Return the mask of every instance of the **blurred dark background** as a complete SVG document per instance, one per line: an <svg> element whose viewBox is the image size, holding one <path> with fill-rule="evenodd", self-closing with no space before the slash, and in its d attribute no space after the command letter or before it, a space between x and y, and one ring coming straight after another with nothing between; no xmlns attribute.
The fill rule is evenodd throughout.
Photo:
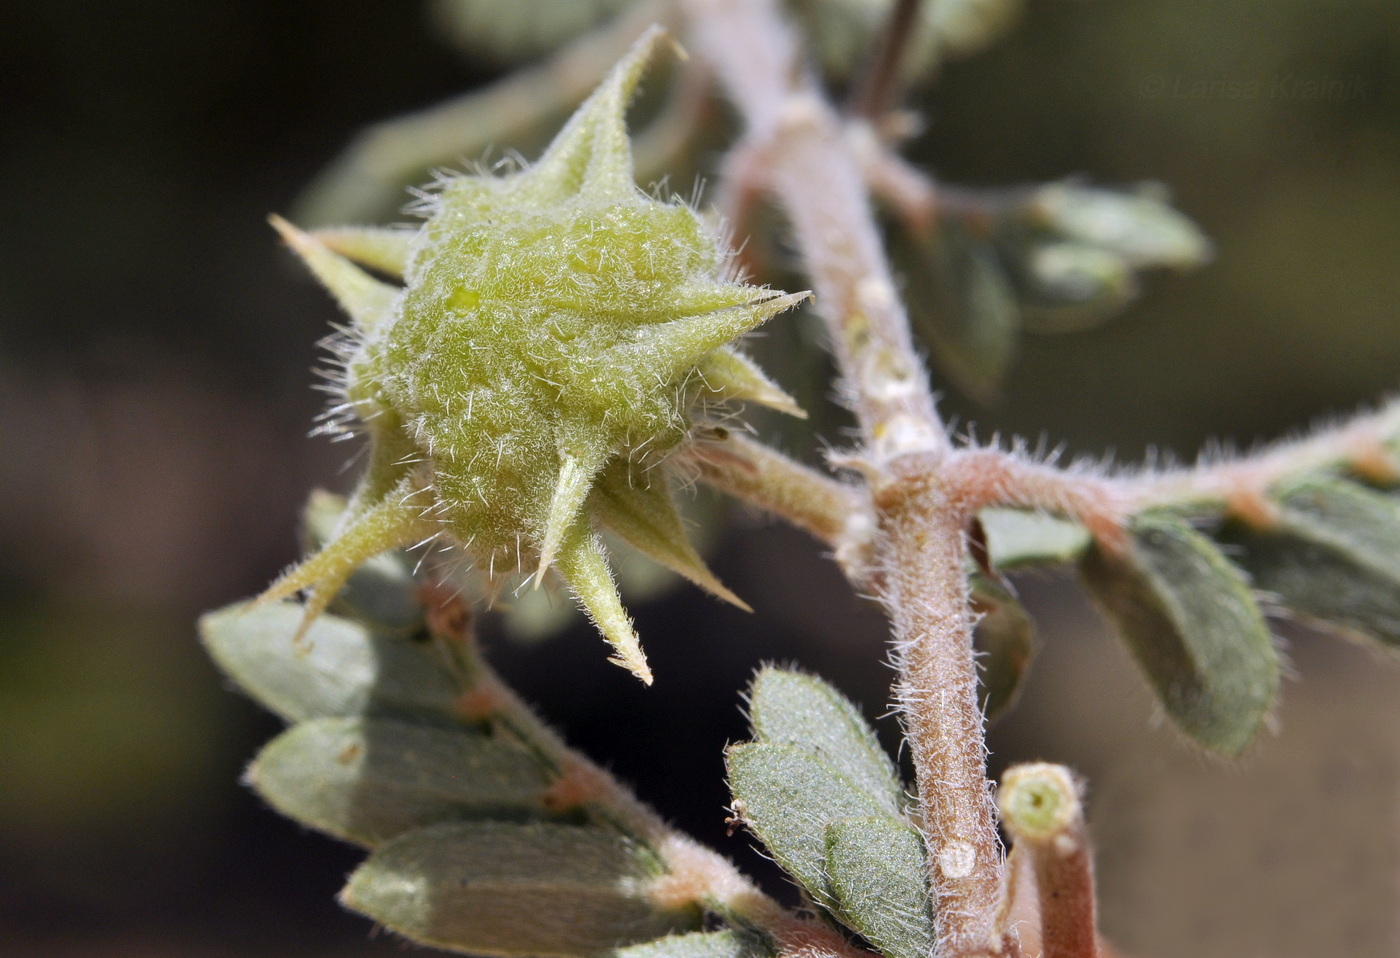
<svg viewBox="0 0 1400 958"><path fill-rule="evenodd" d="M264 217L290 208L300 188L366 123L434 102L490 78L487 70L437 41L417 4L17 1L0 6L0 522L0 955L113 958L392 954L405 947L337 908L332 897L359 854L276 817L236 782L243 764L278 723L229 690L195 643L196 615L257 591L295 555L297 511L311 486L345 487L344 450L304 436L320 402L308 373L335 309L278 247ZM1200 273L1157 280L1125 318L1093 334L1028 340L1003 400L991 409L947 396L959 421L1132 460L1151 446L1189 456L1211 436L1246 445L1381 397L1400 375L1400 7L1389 0L1035 0L1009 40L947 70L922 103L931 122L916 151L949 181L996 186L1081 173L1102 184L1161 179L1218 245L1217 261ZM1148 694L1069 581L1047 576L1022 583L1047 645L1021 706L992 733L993 765L1034 757L1070 762L1089 777L1108 932L1141 956L1396 955L1400 942L1400 667L1337 641L1299 633L1287 636L1300 681L1287 683L1279 727L1238 764L1207 763L1156 721ZM881 623L802 536L740 514L714 554L717 571L758 609L748 617L683 589L635 611L659 680L649 691L604 662L600 640L585 627L534 646L487 634L501 668L577 744L611 766L678 822L781 886L740 835L725 838L721 746L745 735L738 694L758 661L794 661L837 681L874 716L884 714L889 680ZM1196 80L1255 83L1257 96L1188 95ZM1291 81L1342 79L1346 94L1311 100Z"/></svg>

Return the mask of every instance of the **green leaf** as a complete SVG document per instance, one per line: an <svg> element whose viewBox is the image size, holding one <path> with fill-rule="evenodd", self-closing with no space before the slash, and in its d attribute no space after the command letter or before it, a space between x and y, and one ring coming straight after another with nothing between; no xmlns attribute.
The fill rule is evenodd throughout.
<svg viewBox="0 0 1400 958"><path fill-rule="evenodd" d="M840 819L827 827L827 871L833 892L848 923L889 958L926 958L934 952L935 934L930 907L930 891L923 839L912 826L881 817Z"/></svg>
<svg viewBox="0 0 1400 958"><path fill-rule="evenodd" d="M1093 328L1119 315L1138 293L1138 287L1133 270L1125 259L1115 252L1076 242L1032 242L1004 246L1003 250L1022 310L1023 327L1029 332L1047 334L1078 332Z"/></svg>
<svg viewBox="0 0 1400 958"><path fill-rule="evenodd" d="M330 611L365 623L380 633L407 638L419 633L424 625L424 610L414 593L414 584L409 570L402 564L400 553L396 551L378 555L368 560L354 572L329 606Z"/></svg>
<svg viewBox="0 0 1400 958"><path fill-rule="evenodd" d="M1087 586L1119 630L1169 714L1183 731L1207 748L1226 755L1236 755L1248 744L1274 702L1278 685L1278 658L1265 622L1245 580L1210 541L1176 516L1149 513L1137 517L1131 522L1128 552L1120 558L1097 547L1086 554L1080 566Z"/></svg>
<svg viewBox="0 0 1400 958"><path fill-rule="evenodd" d="M839 912L839 904L829 886L826 868L826 828L835 820L854 817L882 817L901 823L887 796L870 793L809 752L794 746L756 742L734 745L725 753L735 810L782 867L798 880L818 903Z"/></svg>
<svg viewBox="0 0 1400 958"><path fill-rule="evenodd" d="M439 30L453 45L478 57L485 57L497 64L510 64L536 57L585 32L611 15L622 10L631 0L434 0L430 8Z"/></svg>
<svg viewBox="0 0 1400 958"><path fill-rule="evenodd" d="M699 932L672 936L616 950L612 954L612 958L770 958L772 952L759 938L732 930L713 932Z"/></svg>
<svg viewBox="0 0 1400 958"><path fill-rule="evenodd" d="M287 731L266 746L248 770L247 779L275 809L303 823L349 841L374 846L411 829L448 820L472 818L521 819L545 815L543 797L551 777L533 752L510 740L463 729L436 728L385 719L329 718L306 721Z"/></svg>
<svg viewBox="0 0 1400 958"><path fill-rule="evenodd" d="M1400 504L1384 495L1341 480L1313 479L1279 490L1277 521L1267 529L1253 529L1240 522L1227 523L1220 538L1241 548L1240 564L1250 573L1257 588L1277 595L1285 606L1307 618L1373 638L1390 646L1400 646Z"/></svg>
<svg viewBox="0 0 1400 958"><path fill-rule="evenodd" d="M1008 571L1031 565L1057 564L1076 561L1090 545L1090 535L1079 523L1038 512L998 507L985 509L978 514L986 539L990 564L997 570Z"/></svg>
<svg viewBox="0 0 1400 958"><path fill-rule="evenodd" d="M300 643L293 640L303 618L302 607L290 601L251 607L243 602L201 617L200 634L212 657L249 695L289 722L324 716L349 716L367 713L431 713L452 715L461 688L449 670L430 656L431 647L372 633L363 625L325 614L314 621Z"/></svg>
<svg viewBox="0 0 1400 958"><path fill-rule="evenodd" d="M975 645L978 652L980 703L987 721L993 721L1007 712L1018 696L1036 650L1033 622L1025 609L1010 591L982 574L972 574L971 579L973 609L981 615L974 634Z"/></svg>
<svg viewBox="0 0 1400 958"><path fill-rule="evenodd" d="M896 768L855 706L833 687L815 677L792 671L768 667L759 671L750 690L749 712L755 738L762 743L797 747L830 767L833 771L881 802L893 813L903 805L904 790Z"/></svg>
<svg viewBox="0 0 1400 958"><path fill-rule="evenodd" d="M1122 257L1134 268L1165 267L1185 269L1201 265L1211 257L1211 244L1194 222L1170 206L1159 188L1148 183L1130 191L1123 191L1085 187L1069 181L1045 185L1037 189L1031 201L1030 211L1043 227L1068 239L1110 250Z"/></svg>
<svg viewBox="0 0 1400 958"><path fill-rule="evenodd" d="M939 367L963 390L983 402L995 397L1015 355L1020 327L1019 311L1010 282L989 242L971 235L954 219L945 219L937 230L917 237L901 229L891 237L890 250L897 269L904 275L911 319L918 334L927 342Z"/></svg>
<svg viewBox="0 0 1400 958"><path fill-rule="evenodd" d="M933 75L945 58L967 56L998 40L1016 21L1022 5L1021 0L944 0L922 4L905 40L899 70L904 83L915 84ZM865 62L872 44L886 27L894 7L894 0L792 0L784 4L789 14L798 20L815 57L827 73L844 80Z"/></svg>
<svg viewBox="0 0 1400 958"><path fill-rule="evenodd" d="M341 897L346 905L419 942L481 955L586 956L698 926L701 917L696 909L667 910L647 899L647 883L659 876L652 856L618 834L598 828L542 823L471 822L437 825L407 833L381 847L352 875Z"/></svg>

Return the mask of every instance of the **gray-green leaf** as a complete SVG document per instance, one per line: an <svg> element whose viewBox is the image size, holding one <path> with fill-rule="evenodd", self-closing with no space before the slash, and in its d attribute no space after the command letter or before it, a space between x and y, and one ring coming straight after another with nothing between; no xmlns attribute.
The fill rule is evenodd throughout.
<svg viewBox="0 0 1400 958"><path fill-rule="evenodd" d="M534 753L518 743L465 729L436 728L386 719L328 718L308 721L291 728L266 746L248 770L248 780L271 805L290 817L338 837L372 846L417 827L444 821L470 818L523 819L545 815L543 797L551 778Z"/></svg>
<svg viewBox="0 0 1400 958"><path fill-rule="evenodd" d="M759 671L750 690L749 713L756 741L770 744L795 746L811 755L895 812L901 807L904 791L896 768L855 706L833 687L815 677L797 672L769 667Z"/></svg>
<svg viewBox="0 0 1400 958"><path fill-rule="evenodd" d="M299 643L292 641L304 615L301 606L290 601L251 608L244 602L207 614L200 619L200 634L212 657L248 694L289 722L324 716L348 716L370 712L451 714L460 689L450 670L431 656L432 648L393 637L376 635L363 625L331 615L320 615Z"/></svg>
<svg viewBox="0 0 1400 958"><path fill-rule="evenodd" d="M672 936L616 950L611 958L771 958L772 951L757 937L732 930L713 932L699 932Z"/></svg>
<svg viewBox="0 0 1400 958"><path fill-rule="evenodd" d="M889 958L926 958L934 952L935 934L930 908L930 891L923 839L912 826L882 817L839 819L827 827L827 874L845 921Z"/></svg>
<svg viewBox="0 0 1400 958"><path fill-rule="evenodd" d="M1015 356L1020 328L1020 316L1012 286L990 242L971 236L957 220L946 219L937 230L918 236L901 229L891 236L890 250L896 266L905 277L911 321L919 335L926 341L940 367L960 388L981 401L994 398Z"/></svg>
<svg viewBox="0 0 1400 958"><path fill-rule="evenodd" d="M1023 326L1028 332L1050 334L1077 332L1095 327L1117 316L1137 294L1137 282L1132 269L1124 258L1115 252L1076 242L1032 242L1023 244L1008 244L1003 249L1022 310Z"/></svg>
<svg viewBox="0 0 1400 958"><path fill-rule="evenodd" d="M1384 495L1338 479L1312 479L1279 491L1277 521L1267 529L1252 529L1241 523L1229 523L1222 531L1222 540L1242 547L1241 565L1253 576L1256 587L1277 595L1287 607L1306 617L1374 638L1390 646L1400 646L1400 504Z"/></svg>
<svg viewBox="0 0 1400 958"><path fill-rule="evenodd" d="M1226 755L1236 755L1248 744L1274 702L1278 685L1278 659L1267 626L1245 580L1210 541L1178 517L1150 513L1136 517L1129 526L1130 542L1126 555L1115 556L1098 547L1087 552L1080 566L1087 586L1119 630L1169 714L1182 730L1207 748Z"/></svg>
<svg viewBox="0 0 1400 958"><path fill-rule="evenodd" d="M1208 260L1211 254L1211 244L1194 222L1170 206L1158 190L1149 185L1128 192L1087 187L1070 182L1046 184L1037 189L1032 200L1032 209L1044 227L1069 239L1111 250L1121 256L1134 268L1165 267L1185 269L1197 266Z"/></svg>
<svg viewBox="0 0 1400 958"><path fill-rule="evenodd" d="M618 947L697 927L701 916L696 909L668 910L647 899L646 889L658 873L650 856L620 835L598 828L542 823L471 822L438 825L410 832L381 847L352 875L341 897L344 904L419 942L481 955L584 956L604 954Z"/></svg>
<svg viewBox="0 0 1400 958"><path fill-rule="evenodd" d="M885 817L898 823L902 821L890 807L887 796L874 796L810 753L794 746L755 742L731 746L726 755L735 811L761 840L778 863L804 886L815 901L839 913L839 905L828 883L826 868L826 827L835 820L854 817Z"/></svg>
<svg viewBox="0 0 1400 958"><path fill-rule="evenodd" d="M1038 512L1009 508L993 507L978 512L987 544L989 562L997 570L1008 571L1027 566L1065 563L1077 560L1090 544L1090 535L1079 523Z"/></svg>

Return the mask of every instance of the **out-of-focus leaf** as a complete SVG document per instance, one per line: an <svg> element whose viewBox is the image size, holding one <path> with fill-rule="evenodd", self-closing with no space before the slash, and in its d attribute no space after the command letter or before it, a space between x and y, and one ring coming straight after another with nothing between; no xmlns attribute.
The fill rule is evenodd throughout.
<svg viewBox="0 0 1400 958"><path fill-rule="evenodd" d="M770 958L772 951L757 937L732 930L701 932L670 936L654 941L618 949L612 953L611 958Z"/></svg>
<svg viewBox="0 0 1400 958"><path fill-rule="evenodd" d="M855 706L836 689L818 678L797 672L769 667L758 672L750 691L749 714L757 742L796 747L812 756L895 812L901 807L904 791L896 768Z"/></svg>
<svg viewBox="0 0 1400 958"><path fill-rule="evenodd" d="M915 82L930 76L945 57L971 55L997 40L1015 23L1021 9L1021 0L929 0L921 5L921 15L908 42L901 68L906 81ZM862 64L873 42L888 21L894 0L788 0L789 11L803 24L811 46L825 70L837 77L847 77Z"/></svg>
<svg viewBox="0 0 1400 958"><path fill-rule="evenodd" d="M433 17L446 39L458 48L503 64L513 64L545 53L591 28L637 0L433 0L430 7Z"/></svg>
<svg viewBox="0 0 1400 958"><path fill-rule="evenodd" d="M267 745L248 770L247 779L270 804L291 818L341 838L373 846L414 828L443 821L470 818L521 819L544 815L543 797L551 778L534 753L512 741L464 729L437 728L384 719L330 718L307 721L293 727Z"/></svg>
<svg viewBox="0 0 1400 958"><path fill-rule="evenodd" d="M905 295L914 327L930 348L940 370L972 397L985 401L994 398L1015 356L1020 327L1020 316L1012 284L989 241L970 235L959 221L946 217L936 230L917 236L902 228L891 237L890 254L906 283Z"/></svg>
<svg viewBox="0 0 1400 958"><path fill-rule="evenodd" d="M1221 540L1241 547L1240 561L1259 589L1276 594L1285 606L1303 616L1373 638L1392 647L1400 645L1400 504L1384 495L1339 479L1311 479L1278 491L1278 519L1267 529L1253 529L1240 522L1229 522L1221 532Z"/></svg>
<svg viewBox="0 0 1400 958"><path fill-rule="evenodd" d="M399 550L379 554L363 563L350 577L328 607L330 612L366 623L378 632L406 637L416 633L423 627L423 607L416 597L411 572ZM345 508L345 498L318 489L310 497L302 514L308 555L317 550L330 540Z"/></svg>
<svg viewBox="0 0 1400 958"><path fill-rule="evenodd" d="M1090 543L1089 533L1077 523L1042 513L1016 509L996 507L982 510L978 515L984 532L991 566L1000 571L1009 571L1025 566L1068 563L1077 560Z"/></svg>
<svg viewBox="0 0 1400 958"><path fill-rule="evenodd" d="M1168 204L1160 191L1149 186L1126 192L1088 187L1070 182L1047 184L1037 189L1028 209L1040 227L1067 239L1113 251L1135 269L1158 267L1185 269L1200 265L1210 258L1212 251L1210 242L1193 222Z"/></svg>
<svg viewBox="0 0 1400 958"><path fill-rule="evenodd" d="M1023 681L1036 651L1034 625L1028 613L1011 592L996 582L978 573L971 577L973 610L981 615L975 631L974 639L978 654L980 701L986 720L993 721L1008 711L1020 693Z"/></svg>
<svg viewBox="0 0 1400 958"><path fill-rule="evenodd" d="M620 835L598 828L542 823L466 822L431 826L402 835L381 847L352 875L341 897L344 904L419 942L481 955L587 956L699 926L698 909L668 910L647 899L648 882L660 876L653 857Z"/></svg>
<svg viewBox="0 0 1400 958"><path fill-rule="evenodd" d="M213 659L252 697L289 722L324 716L350 716L368 713L421 713L452 714L460 689L452 673L432 656L433 648L388 636L377 635L361 624L327 614L317 618L300 642L293 641L304 614L301 605L289 601L252 608L244 602L207 614L200 619L200 634Z"/></svg>
<svg viewBox="0 0 1400 958"><path fill-rule="evenodd" d="M1137 296L1138 288L1133 269L1119 253L1076 242L1038 242L1010 251L1010 273L1021 308L1023 328L1028 332L1047 334L1078 332L1095 327L1117 316Z"/></svg>
<svg viewBox="0 0 1400 958"><path fill-rule="evenodd" d="M934 953L935 935L931 913L927 863L922 838L912 826L883 817L839 819L827 827L827 875L845 921L889 958L926 958Z"/></svg>
<svg viewBox="0 0 1400 958"><path fill-rule="evenodd" d="M1210 541L1178 517L1150 513L1135 517L1130 526L1127 553L1118 557L1096 546L1080 562L1085 583L1122 635L1169 714L1182 730L1208 749L1227 755L1236 755L1248 744L1274 702L1278 684L1278 659L1267 626L1244 578Z"/></svg>
<svg viewBox="0 0 1400 958"><path fill-rule="evenodd" d="M952 55L965 56L977 52L997 40L1007 32L1019 16L1022 4L1020 0L926 0L923 4L924 19L929 23L947 52Z"/></svg>
<svg viewBox="0 0 1400 958"><path fill-rule="evenodd" d="M869 793L809 752L793 746L753 742L732 746L726 754L735 811L760 839L777 862L804 886L815 901L839 913L840 907L828 883L826 868L826 827L836 820L855 817L883 817L898 823L903 821L889 805L889 796Z"/></svg>
<svg viewBox="0 0 1400 958"><path fill-rule="evenodd" d="M504 597L500 605L506 630L510 637L527 644L545 640L561 632L582 617L577 606L567 598L548 589L524 589L517 595Z"/></svg>

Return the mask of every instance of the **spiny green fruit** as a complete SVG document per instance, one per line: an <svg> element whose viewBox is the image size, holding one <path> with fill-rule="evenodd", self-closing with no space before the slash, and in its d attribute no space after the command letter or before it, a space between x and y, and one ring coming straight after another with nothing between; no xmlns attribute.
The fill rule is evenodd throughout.
<svg viewBox="0 0 1400 958"><path fill-rule="evenodd" d="M641 551L726 600L744 605L714 578L687 540L668 487L667 457L688 442L693 416L710 402L748 399L801 415L792 400L727 343L804 298L742 284L726 273L725 248L691 207L647 196L636 188L623 113L661 33L647 33L576 113L535 165L501 175L451 175L423 200L426 221L418 230L338 229L308 235L275 218L273 223L353 320L332 347L344 368L334 381L341 401L328 412L327 431L363 432L370 440L369 465L335 533L323 548L272 585L262 602L308 589L307 622L320 613L358 564L386 549L438 540L461 547L495 588L509 575L533 571L536 587L549 569L561 575L616 652L614 660L649 683L652 677L615 586L597 530L605 526ZM350 260L403 279L403 288L379 281Z"/></svg>

